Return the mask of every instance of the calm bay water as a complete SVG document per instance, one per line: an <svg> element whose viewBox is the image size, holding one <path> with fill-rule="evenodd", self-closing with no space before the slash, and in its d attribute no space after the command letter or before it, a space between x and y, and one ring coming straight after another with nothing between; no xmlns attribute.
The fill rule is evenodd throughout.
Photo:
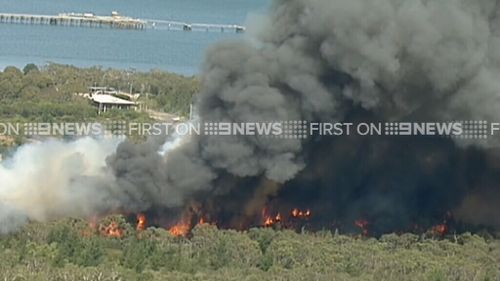
<svg viewBox="0 0 500 281"><path fill-rule="evenodd" d="M197 74L206 48L215 42L241 36L232 32L221 33L217 32L192 32L157 30L147 30L143 31L55 26L0 24L0 68L10 65L21 67L32 62L41 65L51 62L84 66L99 65L105 67L142 70L161 69L188 75ZM99 15L107 15L116 10L123 14L134 18L172 20L201 23L244 24L248 16L254 13L264 13L271 0L102 0L0 0L0 12L42 14L52 15L64 12L92 12Z"/></svg>

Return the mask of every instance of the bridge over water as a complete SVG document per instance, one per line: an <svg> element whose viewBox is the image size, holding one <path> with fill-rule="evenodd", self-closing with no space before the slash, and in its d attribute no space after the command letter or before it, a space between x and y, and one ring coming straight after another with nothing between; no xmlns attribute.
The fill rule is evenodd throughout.
<svg viewBox="0 0 500 281"><path fill-rule="evenodd" d="M98 16L91 13L63 13L56 15L15 14L11 13L0 13L0 23L9 24L28 24L51 25L76 26L81 27L95 27L142 30L147 29L172 30L189 31L224 32L234 32L241 33L245 31L245 27L238 25L217 24L197 23L190 23L178 21L161 20L153 19L137 19L123 16L114 11L110 16Z"/></svg>

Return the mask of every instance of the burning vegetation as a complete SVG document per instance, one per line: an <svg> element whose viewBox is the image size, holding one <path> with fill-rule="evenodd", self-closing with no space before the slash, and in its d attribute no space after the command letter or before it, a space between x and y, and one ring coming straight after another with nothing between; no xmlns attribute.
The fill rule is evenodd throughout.
<svg viewBox="0 0 500 281"><path fill-rule="evenodd" d="M79 235L78 229L89 226L87 220L67 219L46 224L29 223L16 234L0 236L0 279L5 280L45 280L49 279L72 280L191 280L200 279L212 281L246 280L251 273L251 279L300 281L307 280L330 280L359 281L361 276L367 280L399 281L404 280L451 280L458 281L485 280L498 281L500 274L500 240L471 234L458 234L451 239L437 239L433 235L395 234L383 235L377 239L360 239L360 235L344 235L332 232L320 232L279 230L275 227L262 227L239 231L219 229L212 225L198 221L188 236L180 236L173 239L168 227L149 228L142 230L137 229L138 222L135 215L115 215L96 220L97 224L109 229L120 229L123 236L119 238L110 237L107 233L100 233L97 228L92 236ZM146 214L148 225L156 220ZM312 210L312 220L318 214Z"/></svg>
<svg viewBox="0 0 500 281"><path fill-rule="evenodd" d="M368 230L369 222L366 220L362 219L354 221L354 224L361 229L363 236L368 236L369 232Z"/></svg>
<svg viewBox="0 0 500 281"><path fill-rule="evenodd" d="M100 233L104 236L112 238L122 238L124 233L123 229L121 229L121 228L117 222L111 222L110 224L102 227Z"/></svg>
<svg viewBox="0 0 500 281"><path fill-rule="evenodd" d="M311 218L312 214L311 210L307 209L305 210L301 210L297 208L293 208L287 215L282 215L282 213L278 212L274 214L269 214L267 207L262 210L262 219L263 221L262 226L267 227L272 227L278 225L284 228L291 228L296 225L300 222L305 223Z"/></svg>
<svg viewBox="0 0 500 281"><path fill-rule="evenodd" d="M329 230L332 232L364 237L378 237L383 234L369 229L378 229L368 219L358 219L346 224L336 223L325 224L321 217L317 219L311 209L292 208L287 212L273 211L268 206L262 209L260 215L252 219L242 218L240 222L229 224L221 218L214 220L208 219L215 217L213 214L203 213L201 208L192 206L180 214L178 219L174 216L169 217L168 212L154 215L150 212L150 219L146 213L140 213L134 216L126 215L117 217L113 216L100 221L95 217L89 218L88 227L103 237L114 238L123 238L127 230L122 226L127 223L135 225L136 232L143 232L149 227L162 228L168 231L174 237L191 237L193 229L198 226L211 225L223 229L238 229L244 231L254 228L272 228L276 230L290 230L298 232L309 231ZM470 226L464 226L456 223L451 212L446 212L445 219L433 225L414 225L412 229L403 229L395 232L399 234L407 233L424 234L437 238L444 238L451 233L455 234L470 229ZM84 231L84 236L90 235L88 231Z"/></svg>
<svg viewBox="0 0 500 281"><path fill-rule="evenodd" d="M187 236L190 232L193 226L188 222L186 221L180 221L180 222L169 228L169 232L173 235L178 237L181 236Z"/></svg>
<svg viewBox="0 0 500 281"><path fill-rule="evenodd" d="M138 231L142 231L146 229L147 225L147 219L145 214L138 214L137 217L137 224L136 228Z"/></svg>

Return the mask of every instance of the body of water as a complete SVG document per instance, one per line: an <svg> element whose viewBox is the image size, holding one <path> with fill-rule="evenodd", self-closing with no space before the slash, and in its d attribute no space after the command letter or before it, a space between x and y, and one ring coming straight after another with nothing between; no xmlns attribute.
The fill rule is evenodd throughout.
<svg viewBox="0 0 500 281"><path fill-rule="evenodd" d="M0 24L0 68L10 65L21 67L31 62L41 65L51 62L69 64L84 67L97 65L105 67L142 70L161 69L188 75L196 74L202 62L206 48L215 42L241 36L233 32L193 32L158 30L149 29L141 31L100 28L85 28L58 26L30 25ZM0 0L0 13L24 13L53 15L64 12L92 12L98 15L108 15L113 11L118 11L124 15L144 19L174 20L198 23L243 24L251 13L264 13L269 4L270 0L100 0Z"/></svg>

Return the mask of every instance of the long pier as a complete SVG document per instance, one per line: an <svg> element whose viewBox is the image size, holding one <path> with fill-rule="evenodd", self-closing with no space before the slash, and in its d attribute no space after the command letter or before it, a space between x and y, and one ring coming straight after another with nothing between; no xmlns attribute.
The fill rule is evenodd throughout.
<svg viewBox="0 0 500 281"><path fill-rule="evenodd" d="M245 32L245 27L238 25L210 24L198 23L191 23L175 21L148 19L137 19L120 15L116 12L112 12L111 16L98 16L91 13L63 13L56 15L15 14L9 13L0 13L0 23L9 24L55 25L85 27L104 27L120 29L125 29L142 30L147 29L170 30L190 31L227 32L225 31L240 33Z"/></svg>
<svg viewBox="0 0 500 281"><path fill-rule="evenodd" d="M128 17L124 17L114 13L110 16L99 16L89 13L64 13L56 15L45 15L23 14L18 14L0 13L0 23L23 24L59 25L89 27L107 27L123 29L142 29L146 28L146 22L141 20Z"/></svg>
<svg viewBox="0 0 500 281"><path fill-rule="evenodd" d="M151 19L145 20L148 28L158 29L163 30L175 30L192 31L223 32L229 31L238 33L242 33L246 30L244 26L236 25L215 24L193 23L188 23L176 21L158 20Z"/></svg>

